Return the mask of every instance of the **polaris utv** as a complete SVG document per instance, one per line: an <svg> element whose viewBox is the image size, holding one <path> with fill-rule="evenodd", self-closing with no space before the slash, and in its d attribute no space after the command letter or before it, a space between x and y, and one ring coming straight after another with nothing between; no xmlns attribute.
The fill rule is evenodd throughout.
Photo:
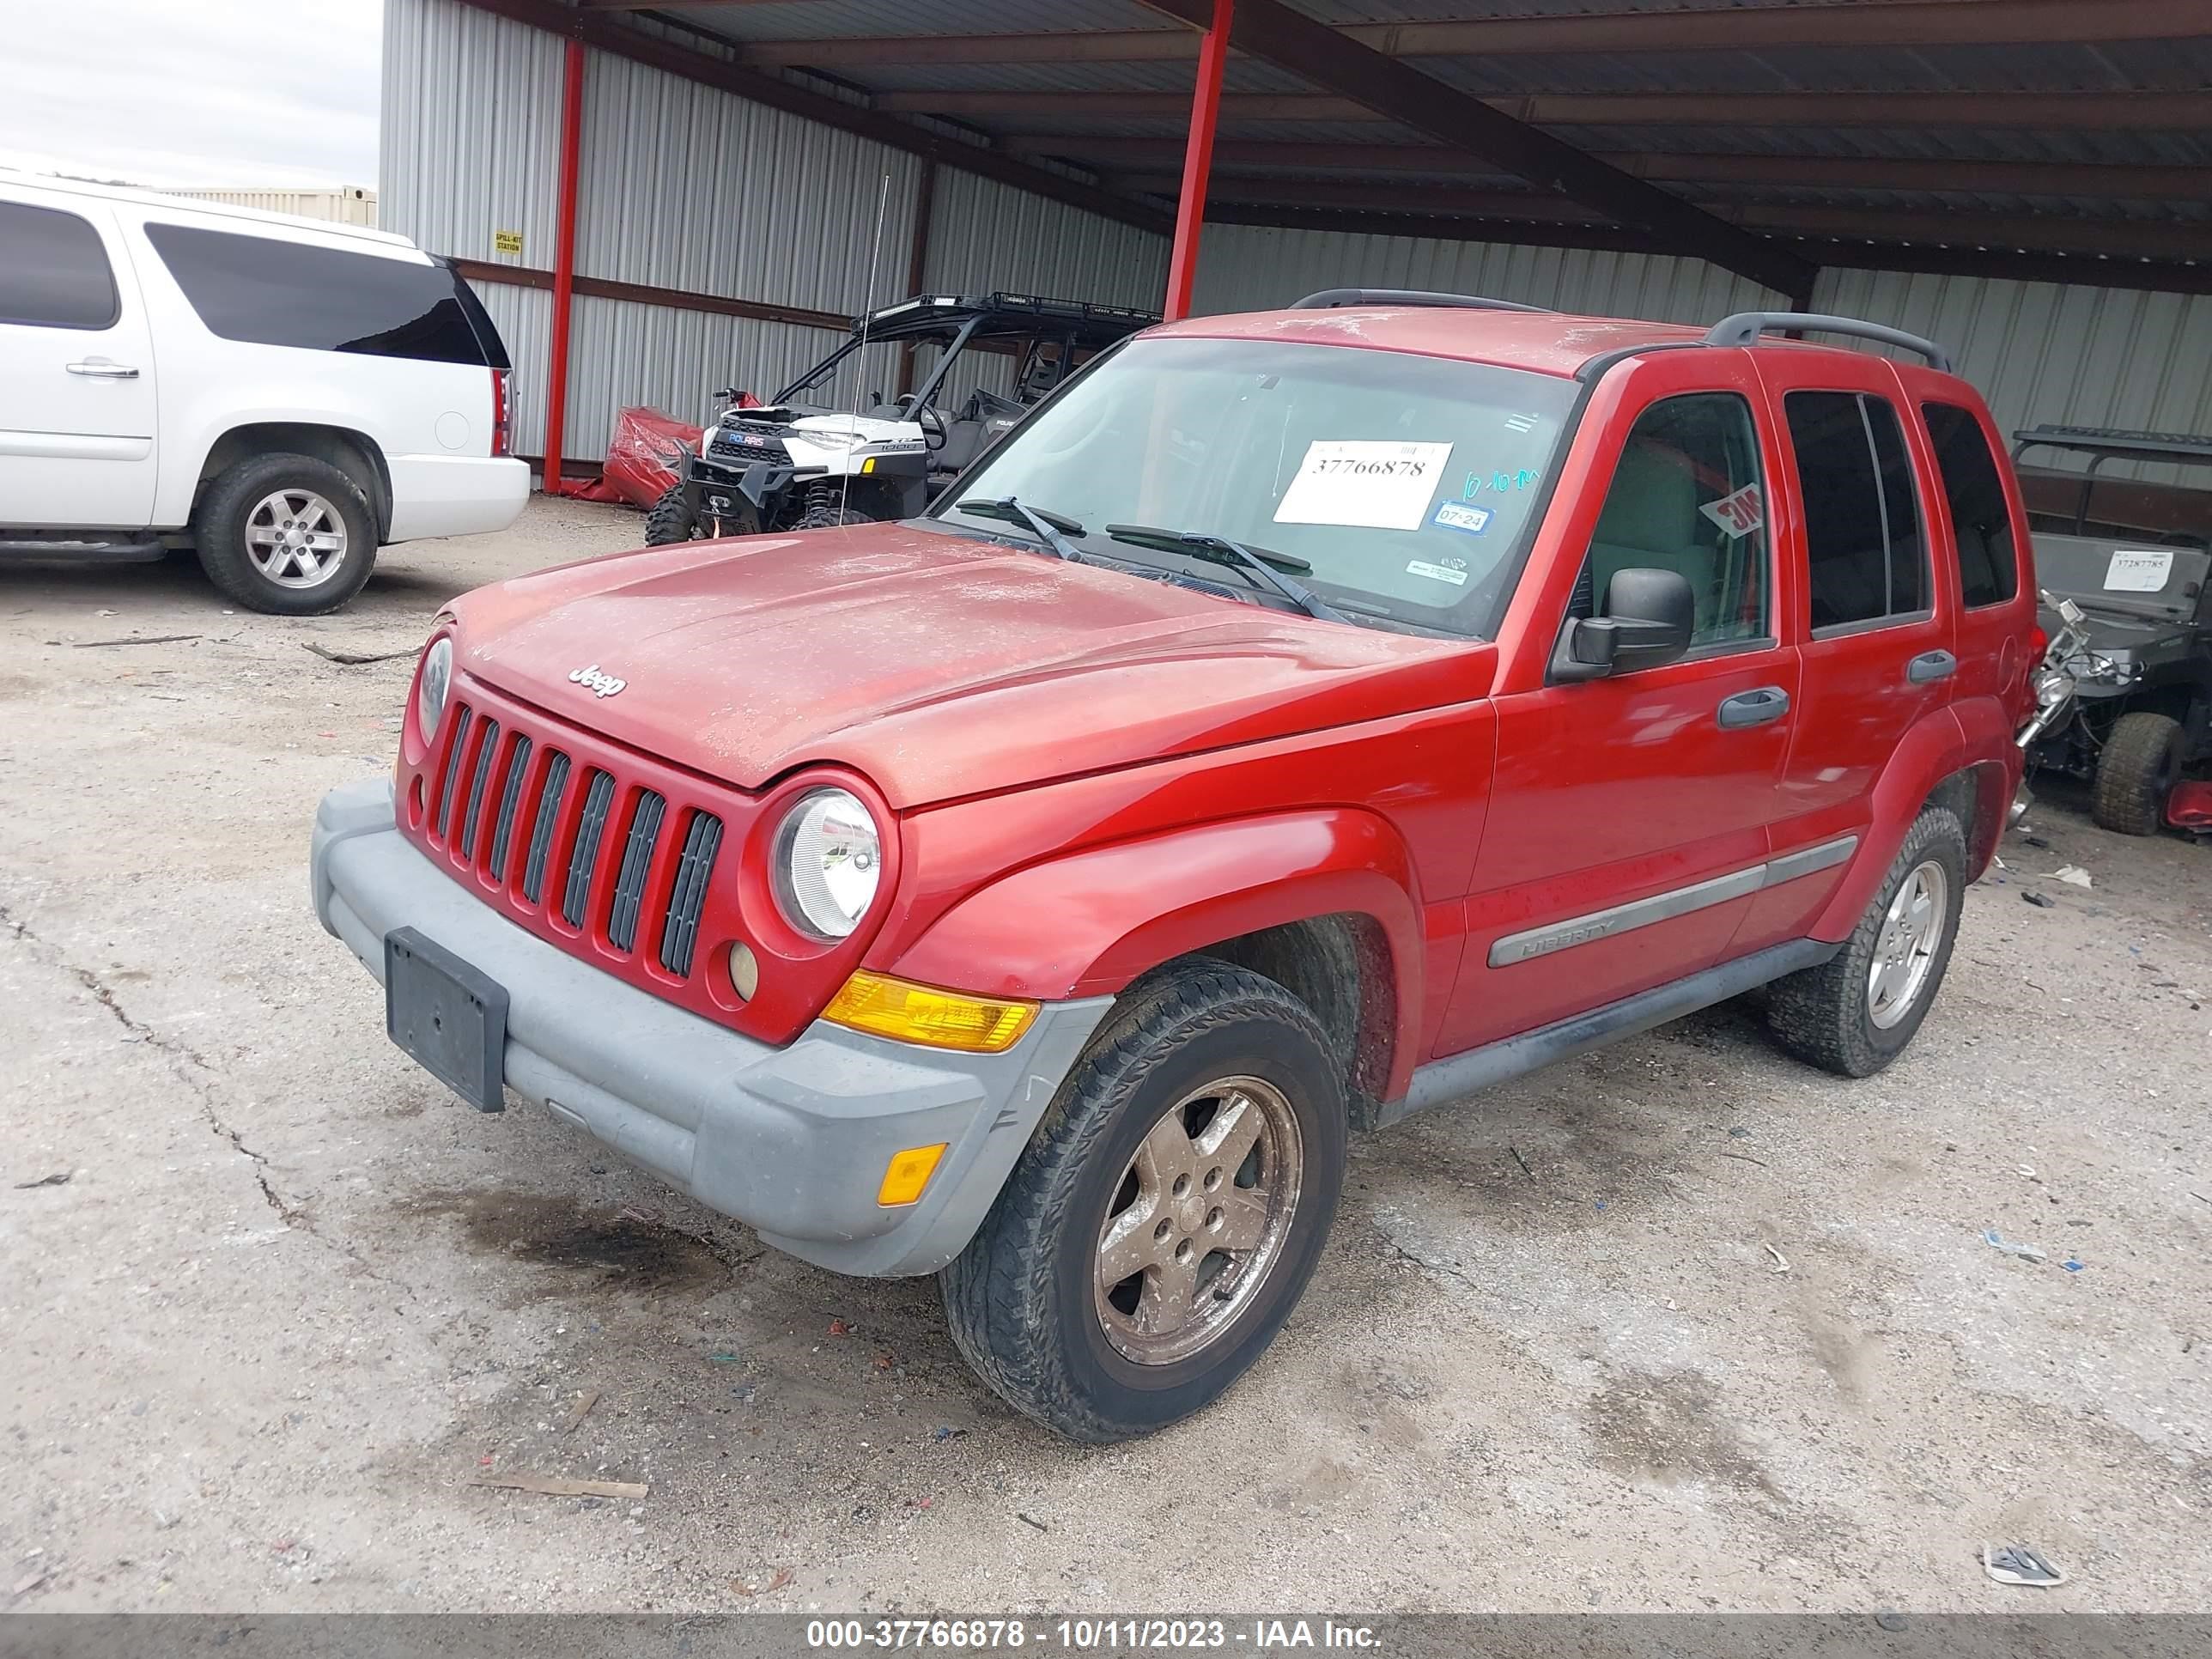
<svg viewBox="0 0 2212 1659"><path fill-rule="evenodd" d="M2198 488L2100 475L2107 462L2148 463L2212 469L2212 438L2047 425L2014 433L2014 459L2038 447L2088 457L2087 470L2019 468L2032 529L2038 580L2047 598L2072 600L2083 614L2084 643L2068 671L2077 684L2074 713L2042 735L2029 751L2032 763L2090 780L2092 817L2102 828L2124 834L2151 835L2167 821L2168 800L2187 768L2212 747L2212 472L2197 474ZM2059 620L2046 606L2041 623L2055 636Z"/></svg>
<svg viewBox="0 0 2212 1659"><path fill-rule="evenodd" d="M1159 320L1153 313L995 292L981 298L925 294L855 318L848 338L764 405L732 389L715 422L702 430L698 450L684 457L679 479L647 514L648 544L908 518L1071 372L1102 349ZM873 390L864 399L827 397L849 362L870 347L897 345L901 383L911 383L919 347L938 351L920 386L889 399ZM955 365L971 388L952 413L945 412ZM856 377L872 367L864 356L849 366ZM1008 386L1012 397L988 389L986 381Z"/></svg>

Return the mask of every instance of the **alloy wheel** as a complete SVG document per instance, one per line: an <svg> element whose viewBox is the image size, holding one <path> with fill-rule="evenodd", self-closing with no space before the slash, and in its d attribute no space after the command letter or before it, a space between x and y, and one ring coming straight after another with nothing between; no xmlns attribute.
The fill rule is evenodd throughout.
<svg viewBox="0 0 2212 1659"><path fill-rule="evenodd" d="M1894 1028L1914 1008L1927 984L1941 946L1948 921L1948 877L1940 864L1929 860L1913 869L1900 885L1886 914L1869 969L1868 1017L1877 1029Z"/></svg>
<svg viewBox="0 0 2212 1659"><path fill-rule="evenodd" d="M285 488L265 496L247 516L244 538L248 556L257 572L279 586L308 589L320 585L335 574L347 553L348 537L344 520L331 502L312 490Z"/></svg>
<svg viewBox="0 0 2212 1659"><path fill-rule="evenodd" d="M1142 1365L1167 1364L1195 1354L1233 1328L1281 1255L1297 1210L1304 1165L1297 1115L1280 1090L1258 1077L1237 1076L1218 1079L1186 1095L1154 1122L1124 1170L1099 1231L1094 1276L1097 1313L1108 1340L1124 1357Z"/></svg>

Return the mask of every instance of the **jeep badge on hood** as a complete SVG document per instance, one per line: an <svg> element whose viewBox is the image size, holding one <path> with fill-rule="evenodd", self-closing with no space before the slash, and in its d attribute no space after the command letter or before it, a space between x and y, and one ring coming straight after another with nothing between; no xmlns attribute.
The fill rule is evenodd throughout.
<svg viewBox="0 0 2212 1659"><path fill-rule="evenodd" d="M573 672L567 677L569 680L590 690L598 697L603 699L613 696L625 688L627 680L602 672L598 665L594 664Z"/></svg>

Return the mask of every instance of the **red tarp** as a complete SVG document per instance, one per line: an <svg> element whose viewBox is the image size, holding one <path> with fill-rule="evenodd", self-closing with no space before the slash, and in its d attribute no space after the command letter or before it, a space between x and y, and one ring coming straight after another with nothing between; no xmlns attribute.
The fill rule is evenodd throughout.
<svg viewBox="0 0 2212 1659"><path fill-rule="evenodd" d="M2199 830L2212 830L2212 781L2185 781L2176 786L2168 799L2166 810L2166 823L2172 827Z"/></svg>
<svg viewBox="0 0 2212 1659"><path fill-rule="evenodd" d="M575 499L607 502L624 501L647 510L678 482L678 469L684 453L697 446L701 428L651 408L634 407L623 410L617 416L601 477L573 489ZM749 392L740 392L732 407L761 408L760 400Z"/></svg>
<svg viewBox="0 0 2212 1659"><path fill-rule="evenodd" d="M610 502L624 501L647 509L678 481L677 469L686 449L697 444L700 428L650 408L624 408L617 416L601 478L577 487L573 493L577 499Z"/></svg>

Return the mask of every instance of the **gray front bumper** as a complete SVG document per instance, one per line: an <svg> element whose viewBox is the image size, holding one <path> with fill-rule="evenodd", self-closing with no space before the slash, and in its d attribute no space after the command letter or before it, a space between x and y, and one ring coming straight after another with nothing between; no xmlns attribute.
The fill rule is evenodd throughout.
<svg viewBox="0 0 2212 1659"><path fill-rule="evenodd" d="M836 1271L872 1277L928 1273L952 1260L973 1235L1060 1084L1112 1004L1106 997L1048 1005L1024 1040L1003 1055L959 1055L875 1038L817 1021L787 1048L775 1049L646 993L555 947L487 907L416 850L395 828L390 781L374 779L331 792L319 806L312 847L312 891L319 920L380 980L386 931L410 925L491 977L509 994L505 1065L507 1086L720 1211L748 1223L772 1245ZM949 1147L918 1204L887 1210L875 1201L887 1162L897 1150L944 1141Z"/></svg>

